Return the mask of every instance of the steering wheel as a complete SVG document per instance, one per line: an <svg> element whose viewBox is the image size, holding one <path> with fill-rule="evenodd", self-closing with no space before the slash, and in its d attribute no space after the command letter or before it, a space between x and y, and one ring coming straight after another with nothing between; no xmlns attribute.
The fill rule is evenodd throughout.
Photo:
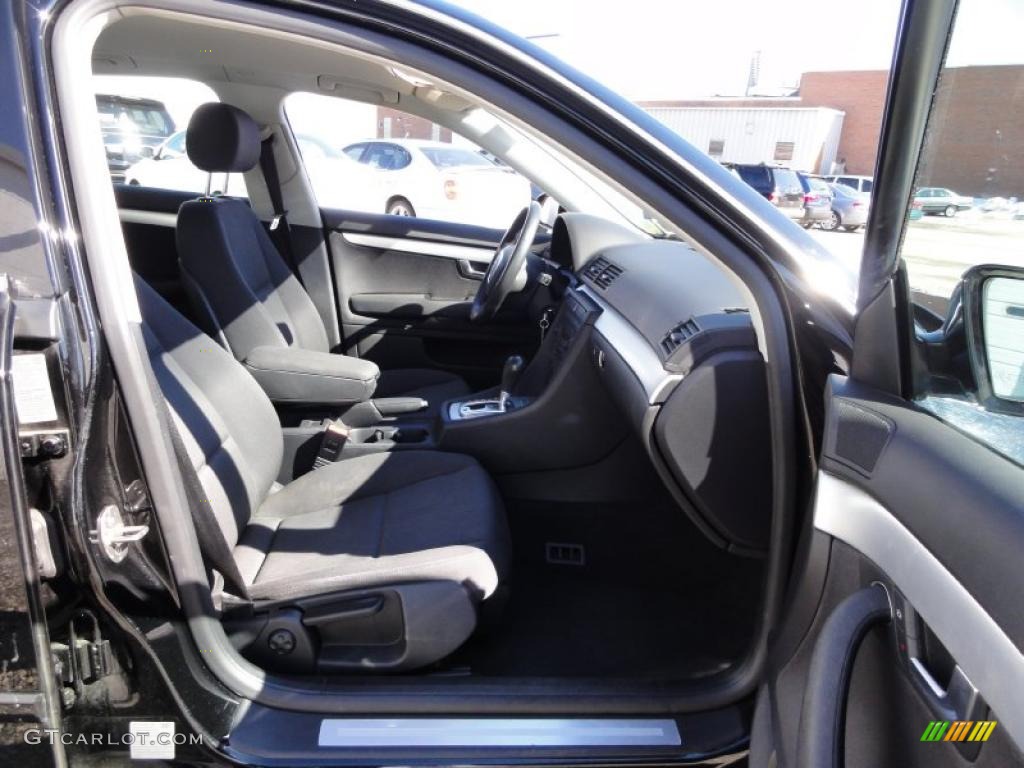
<svg viewBox="0 0 1024 768"><path fill-rule="evenodd" d="M495 253L475 296L469 318L475 322L487 321L493 318L509 294L516 290L521 290L520 278L527 255L536 235L542 211L539 203L533 201L517 215L497 246Z"/></svg>

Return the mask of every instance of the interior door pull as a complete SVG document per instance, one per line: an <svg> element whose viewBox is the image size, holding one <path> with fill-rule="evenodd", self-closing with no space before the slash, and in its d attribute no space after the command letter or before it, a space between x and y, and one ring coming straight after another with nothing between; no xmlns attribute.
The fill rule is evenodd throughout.
<svg viewBox="0 0 1024 768"><path fill-rule="evenodd" d="M875 583L852 594L835 607L823 626L814 646L801 710L796 763L797 768L840 768L843 764L843 741L847 700L853 664L862 641L872 627L890 621L892 609L888 592L881 584Z"/></svg>
<svg viewBox="0 0 1024 768"><path fill-rule="evenodd" d="M980 720L981 701L978 690L968 678L959 666L955 666L948 686L944 690L922 660L914 655L910 659L910 668L912 677L938 719L954 721Z"/></svg>
<svg viewBox="0 0 1024 768"><path fill-rule="evenodd" d="M486 274L488 265L482 262L476 262L465 259L460 259L457 263L460 274L464 277L476 280L482 280Z"/></svg>

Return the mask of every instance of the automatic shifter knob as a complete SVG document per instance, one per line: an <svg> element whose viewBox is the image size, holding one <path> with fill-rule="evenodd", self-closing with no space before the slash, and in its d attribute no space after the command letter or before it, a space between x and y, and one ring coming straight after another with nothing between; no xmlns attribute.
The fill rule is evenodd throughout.
<svg viewBox="0 0 1024 768"><path fill-rule="evenodd" d="M521 355L511 355L506 360L503 368L500 393L499 398L499 406L502 412L507 410L507 404L513 389L524 367L524 361Z"/></svg>

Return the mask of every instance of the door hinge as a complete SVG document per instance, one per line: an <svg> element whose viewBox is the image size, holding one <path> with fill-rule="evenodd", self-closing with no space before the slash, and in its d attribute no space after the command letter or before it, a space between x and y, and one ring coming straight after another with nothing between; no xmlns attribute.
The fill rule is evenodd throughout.
<svg viewBox="0 0 1024 768"><path fill-rule="evenodd" d="M82 692L84 685L94 683L120 672L120 667L113 653L110 641L102 638L97 618L90 611L84 610L78 612L70 622L67 643L51 642L51 654L53 662L55 677L62 687L62 698L64 707L69 708L74 704L77 694ZM79 636L75 622L83 619L91 623L91 639Z"/></svg>
<svg viewBox="0 0 1024 768"><path fill-rule="evenodd" d="M116 564L122 562L127 555L129 544L140 540L147 535L150 528L146 525L129 525L125 524L121 511L116 505L108 505L102 509L97 519L97 529L90 531L91 542L100 544L104 553L110 561Z"/></svg>

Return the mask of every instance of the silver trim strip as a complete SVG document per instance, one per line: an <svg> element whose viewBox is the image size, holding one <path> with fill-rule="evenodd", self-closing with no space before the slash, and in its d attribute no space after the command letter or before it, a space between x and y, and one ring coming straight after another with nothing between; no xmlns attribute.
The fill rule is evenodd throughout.
<svg viewBox="0 0 1024 768"><path fill-rule="evenodd" d="M881 568L903 593L954 658L965 674L977 687L995 713L996 718L1018 746L1024 745L1024 656L995 621L946 567L886 508L859 488L827 472L819 472L814 512L815 527L855 548Z"/></svg>
<svg viewBox="0 0 1024 768"><path fill-rule="evenodd" d="M674 719L566 719L544 718L487 719L477 718L392 718L370 719L348 719L323 719L319 732L318 745L322 747L593 747L604 746L680 746L682 741Z"/></svg>
<svg viewBox="0 0 1024 768"><path fill-rule="evenodd" d="M134 223L145 224L175 228L177 223L177 213L158 212L134 209L119 209L118 213L120 221L128 223Z"/></svg>
<svg viewBox="0 0 1024 768"><path fill-rule="evenodd" d="M602 310L595 323L595 327L623 359L632 371L647 394L649 404L656 404L664 401L678 382L682 380L682 375L666 373L661 361L646 339L619 313L587 286L583 285L577 289L594 301Z"/></svg>
<svg viewBox="0 0 1024 768"><path fill-rule="evenodd" d="M341 236L350 244L380 249L434 256L456 260L466 260L483 263L490 263L494 255L494 251L487 248L444 243L408 238L396 238L378 235L344 232Z"/></svg>

